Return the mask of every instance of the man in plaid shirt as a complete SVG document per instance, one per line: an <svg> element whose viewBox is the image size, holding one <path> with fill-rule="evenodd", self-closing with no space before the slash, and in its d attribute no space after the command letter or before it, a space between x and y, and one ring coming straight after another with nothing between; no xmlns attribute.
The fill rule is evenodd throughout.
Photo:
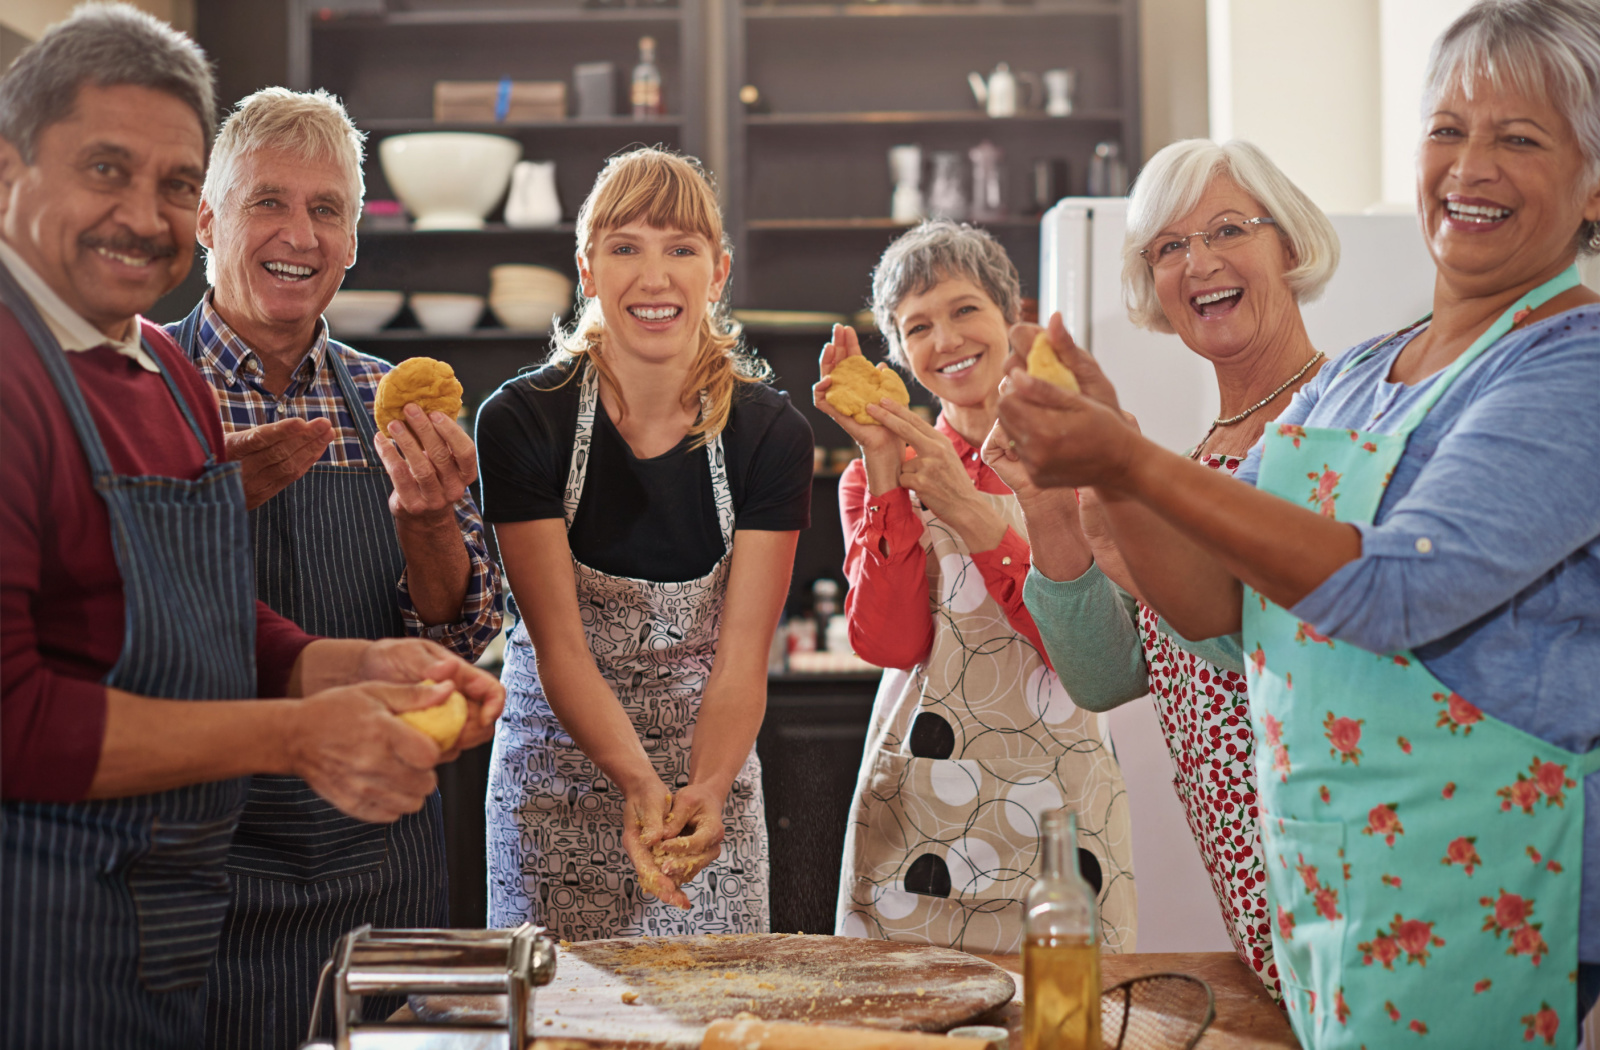
<svg viewBox="0 0 1600 1050"><path fill-rule="evenodd" d="M310 632L341 637L424 636L474 660L500 629L499 573L487 550L482 520L467 489L478 473L475 446L455 420L408 405L406 420L377 433L373 408L378 382L392 365L332 340L321 316L356 257L356 225L362 201L362 137L333 96L268 88L242 100L219 134L199 207L197 238L207 249L208 291L187 319L168 328L218 394L230 458L242 462L252 526L259 597ZM420 810L387 827L354 822L329 809L302 780L256 777L229 856L235 895L209 982L208 1043L233 1047L292 1048L304 1037L319 969L338 936L363 923L392 928L448 926L442 814L437 791Z"/></svg>

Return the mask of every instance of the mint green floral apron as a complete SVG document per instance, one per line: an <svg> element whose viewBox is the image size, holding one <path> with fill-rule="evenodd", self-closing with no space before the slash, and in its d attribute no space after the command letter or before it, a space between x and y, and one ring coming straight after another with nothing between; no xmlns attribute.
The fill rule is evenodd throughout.
<svg viewBox="0 0 1600 1050"><path fill-rule="evenodd" d="M1584 820L1583 777L1600 769L1600 751L1577 755L1498 721L1438 681L1411 652L1376 654L1331 638L1246 587L1243 626L1274 929L1273 943L1294 1032L1308 1050L1436 1044L1441 1047L1574 1047L1580 1027L1576 1012L1577 941ZM1344 522L1371 522L1409 436L1461 372L1533 309L1579 282L1575 267L1521 299L1445 371L1394 434L1281 425L1269 428L1257 487Z"/></svg>

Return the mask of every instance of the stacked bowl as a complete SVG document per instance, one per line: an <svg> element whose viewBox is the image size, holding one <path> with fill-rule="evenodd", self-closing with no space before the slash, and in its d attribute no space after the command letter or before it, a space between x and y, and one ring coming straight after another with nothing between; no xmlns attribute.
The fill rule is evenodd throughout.
<svg viewBox="0 0 1600 1050"><path fill-rule="evenodd" d="M501 324L510 329L548 333L571 304L573 281L563 273L550 268L530 265L508 264L491 267L490 308Z"/></svg>

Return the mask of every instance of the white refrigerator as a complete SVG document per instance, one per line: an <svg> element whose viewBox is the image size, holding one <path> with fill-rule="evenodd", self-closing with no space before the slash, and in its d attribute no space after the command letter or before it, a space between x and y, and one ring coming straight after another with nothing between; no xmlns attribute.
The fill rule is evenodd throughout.
<svg viewBox="0 0 1600 1050"><path fill-rule="evenodd" d="M1167 448L1182 452L1201 438L1219 408L1213 368L1173 336L1136 329L1128 319L1121 292L1121 255L1127 203L1125 198L1065 198L1043 216L1041 235L1040 317L1059 311L1075 340L1093 354L1117 389L1121 405L1138 417L1142 431ZM1217 903L1172 785L1172 765L1151 704L1140 699L1111 712L1108 725L1129 794L1139 912L1137 951L1231 951ZM1341 243L1341 265L1321 298L1302 307L1312 343L1331 357L1365 339L1416 320L1430 310L1434 271L1413 215L1332 215Z"/></svg>

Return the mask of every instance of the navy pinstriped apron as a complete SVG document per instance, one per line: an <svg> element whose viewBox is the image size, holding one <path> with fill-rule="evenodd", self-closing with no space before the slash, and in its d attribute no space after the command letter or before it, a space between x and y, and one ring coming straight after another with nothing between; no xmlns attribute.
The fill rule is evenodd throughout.
<svg viewBox="0 0 1600 1050"><path fill-rule="evenodd" d="M207 973L230 898L224 859L245 798L247 779L233 779L124 798L63 804L5 801L0 819L0 918L0 1042L7 1048L93 1047L99 1050L195 1047L202 1041ZM10 275L0 266L0 296L27 332L67 410L108 513L126 607L124 647L104 684L138 695L175 699L228 700L255 696L255 608L248 551L249 528L238 464L221 463L159 357L145 345L205 454L205 466L196 480L115 474L64 352Z"/></svg>
<svg viewBox="0 0 1600 1050"><path fill-rule="evenodd" d="M339 936L366 922L380 928L445 926L448 922L442 808L437 790L420 811L389 825L363 822L342 814L297 777L255 776L226 864L234 876L234 893L217 958L209 976L208 1044L233 1050L291 1050L305 1039L318 972ZM394 588L405 566L388 503L392 484L374 450L375 423L339 354L330 342L325 357L357 428L365 466L314 465L303 477L251 512L257 593L265 603L309 632L327 636L376 639L406 635ZM178 328L177 341L192 358L198 355L199 306ZM385 1015L401 1004L399 999L370 1003L369 1015Z"/></svg>

